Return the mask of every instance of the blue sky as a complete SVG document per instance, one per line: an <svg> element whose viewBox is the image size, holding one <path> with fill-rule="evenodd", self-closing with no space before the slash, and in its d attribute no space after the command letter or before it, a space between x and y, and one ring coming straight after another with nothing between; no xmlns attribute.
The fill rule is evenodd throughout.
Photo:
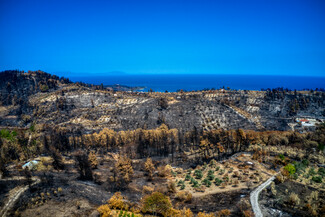
<svg viewBox="0 0 325 217"><path fill-rule="evenodd" d="M325 76L325 0L288 1L284 0L226 0L220 1L188 0L184 1L170 0L130 1L118 0L96 1L42 0L36 1L0 0L0 70L12 69L31 70L41 70L66 76L73 75L104 74L111 72L117 73L145 74L253 74Z"/></svg>

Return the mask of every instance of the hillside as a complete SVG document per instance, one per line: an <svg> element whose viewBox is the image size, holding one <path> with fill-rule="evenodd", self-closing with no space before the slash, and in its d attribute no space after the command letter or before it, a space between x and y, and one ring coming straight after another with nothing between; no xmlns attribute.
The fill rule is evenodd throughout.
<svg viewBox="0 0 325 217"><path fill-rule="evenodd" d="M295 118L306 117L316 119L325 119L325 92L272 90L266 91L247 91L225 90L167 93L118 92L102 86L90 85L71 82L67 79L39 71L26 73L17 71L7 71L0 73L1 93L0 122L1 126L20 127L26 127L32 123L39 124L57 125L69 129L79 129L85 132L99 131L104 128L119 130L130 130L138 128L154 129L164 123L169 127L187 131L194 128L206 130L219 129L235 129L239 128L257 130L287 130L294 126L299 127L295 122Z"/></svg>

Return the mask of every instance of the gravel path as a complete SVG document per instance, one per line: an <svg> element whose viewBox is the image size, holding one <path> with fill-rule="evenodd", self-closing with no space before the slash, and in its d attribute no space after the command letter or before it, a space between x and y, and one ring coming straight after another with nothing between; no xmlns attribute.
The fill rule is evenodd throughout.
<svg viewBox="0 0 325 217"><path fill-rule="evenodd" d="M259 206L258 199L260 192L269 185L271 184L271 183L275 178L275 176L273 176L270 178L265 182L259 186L253 191L251 192L250 196L250 200L255 217L263 217L263 215Z"/></svg>
<svg viewBox="0 0 325 217"><path fill-rule="evenodd" d="M27 186L23 186L18 189L11 195L10 195L8 200L5 204L0 211L0 216L2 217L6 217L8 212L14 205L19 198L21 194L23 194L27 189L28 191L29 187L29 185L25 185ZM39 183L40 181L41 180L37 177L33 177L32 180L34 181L30 186L32 186ZM19 177L15 178L7 179L8 181L13 180L18 180L23 179L22 177Z"/></svg>

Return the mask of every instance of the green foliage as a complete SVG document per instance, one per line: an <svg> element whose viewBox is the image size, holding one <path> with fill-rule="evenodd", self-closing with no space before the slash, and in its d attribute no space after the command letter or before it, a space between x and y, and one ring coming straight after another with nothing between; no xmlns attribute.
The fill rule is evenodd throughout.
<svg viewBox="0 0 325 217"><path fill-rule="evenodd" d="M321 167L318 169L318 174L323 177L325 177L325 168Z"/></svg>
<svg viewBox="0 0 325 217"><path fill-rule="evenodd" d="M285 160L285 156L283 154L279 154L278 156L282 161Z"/></svg>
<svg viewBox="0 0 325 217"><path fill-rule="evenodd" d="M308 167L310 163L309 162L307 159L303 159L305 160L302 160L302 164L306 167Z"/></svg>
<svg viewBox="0 0 325 217"><path fill-rule="evenodd" d="M313 167L311 168L310 169L308 174L311 176L318 174L316 173L314 168Z"/></svg>
<svg viewBox="0 0 325 217"><path fill-rule="evenodd" d="M188 174L186 174L185 179L185 181L189 181L191 178L192 177Z"/></svg>
<svg viewBox="0 0 325 217"><path fill-rule="evenodd" d="M199 185L198 181L193 178L191 178L190 184L192 184L192 187L198 187Z"/></svg>
<svg viewBox="0 0 325 217"><path fill-rule="evenodd" d="M212 186L211 185L211 183L208 179L204 179L202 182L202 184L206 185L208 187Z"/></svg>
<svg viewBox="0 0 325 217"><path fill-rule="evenodd" d="M220 168L218 165L215 170L218 171Z"/></svg>
<svg viewBox="0 0 325 217"><path fill-rule="evenodd" d="M175 171L171 171L172 176L175 177L176 177L177 173Z"/></svg>
<svg viewBox="0 0 325 217"><path fill-rule="evenodd" d="M180 187L181 190L185 189L185 182L182 180L180 180L177 185L179 187Z"/></svg>
<svg viewBox="0 0 325 217"><path fill-rule="evenodd" d="M32 124L31 125L29 128L29 129L31 132L35 132L35 126L36 125Z"/></svg>
<svg viewBox="0 0 325 217"><path fill-rule="evenodd" d="M219 178L215 178L215 183L217 186L221 186L220 185L223 181L220 179Z"/></svg>
<svg viewBox="0 0 325 217"><path fill-rule="evenodd" d="M325 145L325 144L320 143L318 144L318 148L320 151L324 151Z"/></svg>
<svg viewBox="0 0 325 217"><path fill-rule="evenodd" d="M291 175L295 174L296 170L295 166L292 164L290 163L288 164L283 168L287 171L289 171L287 172Z"/></svg>
<svg viewBox="0 0 325 217"><path fill-rule="evenodd" d="M15 131L10 131L7 129L4 129L0 130L0 138L7 139L5 140L13 141L15 140L17 136L17 132Z"/></svg>
<svg viewBox="0 0 325 217"><path fill-rule="evenodd" d="M194 175L196 179L201 179L203 176L202 171L198 169L199 170L195 170Z"/></svg>
<svg viewBox="0 0 325 217"><path fill-rule="evenodd" d="M305 172L305 170L307 166L305 165L309 164L308 160L307 162L303 163L305 162L293 162L294 167L295 166L296 172L297 174L301 174L304 170Z"/></svg>
<svg viewBox="0 0 325 217"><path fill-rule="evenodd" d="M215 178L214 174L215 173L211 170L208 171L208 176L207 177L209 181L210 179L210 181L214 179Z"/></svg>
<svg viewBox="0 0 325 217"><path fill-rule="evenodd" d="M322 177L320 176L314 176L313 175L312 180L317 183L322 183Z"/></svg>

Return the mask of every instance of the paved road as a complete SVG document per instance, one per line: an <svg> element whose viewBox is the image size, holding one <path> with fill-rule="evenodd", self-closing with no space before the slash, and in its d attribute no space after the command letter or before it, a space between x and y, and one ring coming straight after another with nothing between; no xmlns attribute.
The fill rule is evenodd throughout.
<svg viewBox="0 0 325 217"><path fill-rule="evenodd" d="M0 211L0 216L2 217L6 217L8 212L14 205L19 198L21 194L22 194L27 190L29 189L29 185L25 185L27 186L23 186L18 189L11 195L10 195L8 200L5 204ZM32 186L39 183L40 181L41 180L37 177L32 177L33 182L34 181L31 185ZM17 180L24 179L21 177L15 177L17 178L14 178L4 179L8 181L13 180Z"/></svg>
<svg viewBox="0 0 325 217"><path fill-rule="evenodd" d="M250 196L250 200L255 217L263 217L263 215L259 206L258 199L260 192L269 185L271 184L271 183L275 178L275 176L273 176L270 178L265 182L259 186L253 191L251 192Z"/></svg>

